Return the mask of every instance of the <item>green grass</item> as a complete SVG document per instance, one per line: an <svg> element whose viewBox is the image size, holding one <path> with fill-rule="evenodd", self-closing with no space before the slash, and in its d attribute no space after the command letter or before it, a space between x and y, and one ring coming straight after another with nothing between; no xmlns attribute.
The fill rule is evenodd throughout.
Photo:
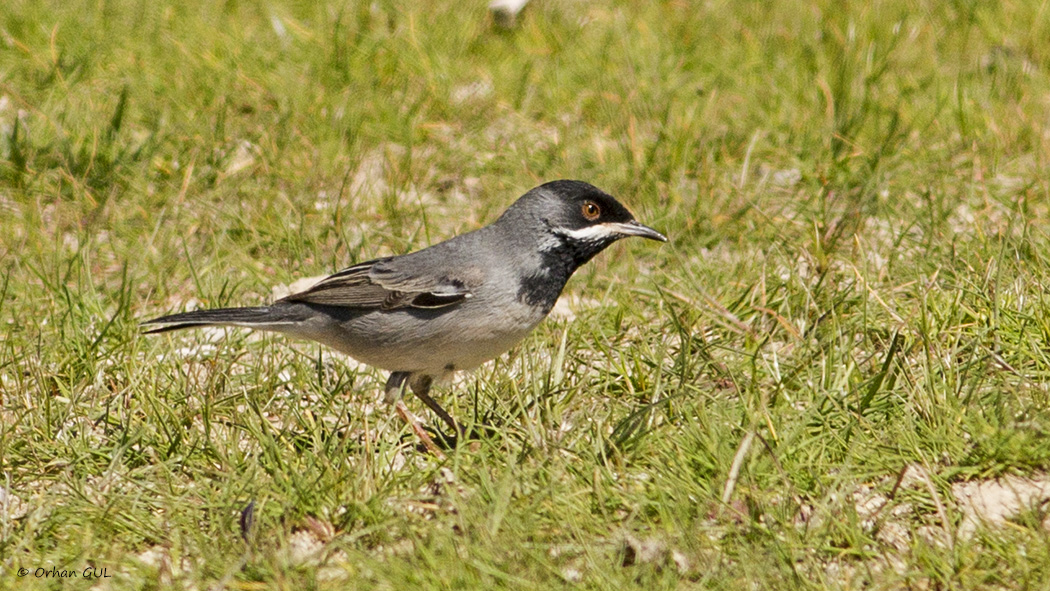
<svg viewBox="0 0 1050 591"><path fill-rule="evenodd" d="M482 3L13 1L0 10L0 539L0 588L91 588L97 581L18 577L18 568L109 569L102 588L623 589L1037 589L1050 580L1046 503L965 536L953 483L1050 470L1049 320L1050 20L1046 3L922 2L533 2L513 31L494 28ZM527 188L556 177L585 179L618 196L640 219L672 237L667 246L628 240L600 256L569 283L577 317L549 319L519 348L438 393L459 418L499 425L499 432L438 459L417 451L408 432L378 400L383 376L312 344L237 332L141 337L137 321L192 305L250 305L270 300L274 287L371 257L410 251L488 222ZM857 499L873 493L888 505L873 517ZM238 520L251 501L254 521L245 540Z"/></svg>

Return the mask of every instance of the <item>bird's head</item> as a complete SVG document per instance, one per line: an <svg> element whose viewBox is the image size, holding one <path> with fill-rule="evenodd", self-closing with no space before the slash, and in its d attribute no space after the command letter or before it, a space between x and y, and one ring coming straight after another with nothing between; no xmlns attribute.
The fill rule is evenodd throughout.
<svg viewBox="0 0 1050 591"><path fill-rule="evenodd" d="M545 236L542 241L542 246L549 250L556 250L571 257L576 266L581 265L619 239L635 236L661 241L668 241L666 237L657 231L638 222L630 212L612 196L585 182L569 180L559 180L546 183L529 191L507 210L501 221L516 223L539 223Z"/></svg>

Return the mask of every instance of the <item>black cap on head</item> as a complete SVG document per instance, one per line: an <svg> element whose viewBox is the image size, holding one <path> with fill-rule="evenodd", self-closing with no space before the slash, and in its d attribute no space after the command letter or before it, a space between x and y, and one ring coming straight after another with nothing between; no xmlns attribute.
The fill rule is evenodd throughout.
<svg viewBox="0 0 1050 591"><path fill-rule="evenodd" d="M537 190L546 192L558 200L559 206L549 208L547 220L553 227L569 230L576 230L598 224L611 223L628 223L634 221L634 216L612 196L586 182L571 180L559 180L542 184Z"/></svg>
<svg viewBox="0 0 1050 591"><path fill-rule="evenodd" d="M501 217L508 218L530 217L539 218L552 227L577 229L598 223L611 222L625 223L634 220L633 215L613 197L589 183L573 180L557 180L545 183L529 191L508 208ZM584 216L584 205L590 202L598 206L598 218Z"/></svg>

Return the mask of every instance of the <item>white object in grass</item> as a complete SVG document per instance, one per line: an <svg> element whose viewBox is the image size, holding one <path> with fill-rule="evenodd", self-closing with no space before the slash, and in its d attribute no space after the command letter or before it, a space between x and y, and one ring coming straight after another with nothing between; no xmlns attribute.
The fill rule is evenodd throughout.
<svg viewBox="0 0 1050 591"><path fill-rule="evenodd" d="M489 4L489 10L497 24L504 27L510 27L514 26L518 15L530 0L492 0Z"/></svg>

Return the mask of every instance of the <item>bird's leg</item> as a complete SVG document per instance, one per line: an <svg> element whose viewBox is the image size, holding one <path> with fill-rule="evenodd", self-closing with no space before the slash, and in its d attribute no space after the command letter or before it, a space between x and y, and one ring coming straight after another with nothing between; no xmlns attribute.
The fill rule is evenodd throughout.
<svg viewBox="0 0 1050 591"><path fill-rule="evenodd" d="M410 375L409 372L392 372L387 381L384 388L384 403L389 404L394 403L401 398L404 388L405 382Z"/></svg>
<svg viewBox="0 0 1050 591"><path fill-rule="evenodd" d="M395 402L395 409L400 418L409 426L427 449L439 459L445 459L445 455L422 426L418 418L407 408L402 397L406 381L410 374L406 372L393 372L386 383L384 401L388 403Z"/></svg>
<svg viewBox="0 0 1050 591"><path fill-rule="evenodd" d="M409 382L412 392L419 398L451 428L456 437L463 434L459 425L443 407L429 395L429 390L432 383L432 377L424 375L416 375Z"/></svg>

